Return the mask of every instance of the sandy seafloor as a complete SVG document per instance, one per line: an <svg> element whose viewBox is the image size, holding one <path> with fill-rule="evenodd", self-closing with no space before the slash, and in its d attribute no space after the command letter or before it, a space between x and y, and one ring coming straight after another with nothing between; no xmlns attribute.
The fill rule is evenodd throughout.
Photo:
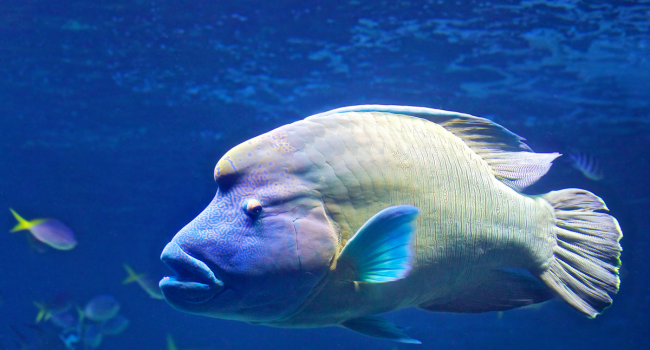
<svg viewBox="0 0 650 350"><path fill-rule="evenodd" d="M163 301L151 299L135 285L122 285L125 262L157 279L171 272L158 259L169 239L207 205L216 191L211 172L218 158L234 145L281 125L337 107L368 103L414 105L464 112L489 118L523 136L534 150L542 152L587 153L598 159L605 175L601 181L588 180L563 157L542 180L525 191L532 194L570 187L586 188L603 197L624 231L620 291L604 314L590 321L557 299L537 308L476 315L430 313L412 309L386 315L395 323L410 326L408 334L423 341L422 349L650 349L649 207L650 87L650 1L616 1L275 1L25 1L0 3L0 210L0 298L0 344L7 349L62 349L57 328L47 321L32 327L38 309L32 304L63 293L80 305L99 293L114 294L131 323L123 334L104 337L101 349L165 349L165 335L172 334L179 348L208 349L404 349L417 347L368 338L340 328L286 330L195 316L176 311ZM73 251L38 251L29 247L24 234L9 234L15 222L7 208L12 207L27 218L54 217L66 223L75 231L79 244Z"/></svg>

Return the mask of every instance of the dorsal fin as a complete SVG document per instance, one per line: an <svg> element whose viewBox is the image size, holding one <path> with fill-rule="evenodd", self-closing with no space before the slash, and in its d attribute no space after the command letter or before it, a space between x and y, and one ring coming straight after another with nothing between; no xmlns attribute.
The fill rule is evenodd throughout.
<svg viewBox="0 0 650 350"><path fill-rule="evenodd" d="M553 160L558 157L560 153L535 153L528 145L523 142L524 139L505 128L487 119L466 114L435 109L420 107L385 105L360 105L358 106L345 107L314 115L308 118L316 118L335 114L353 112L391 113L411 116L428 120L441 126L463 140L469 147L486 161L493 169L496 177L506 185L516 190L520 191L536 182L540 178L549 170Z"/></svg>

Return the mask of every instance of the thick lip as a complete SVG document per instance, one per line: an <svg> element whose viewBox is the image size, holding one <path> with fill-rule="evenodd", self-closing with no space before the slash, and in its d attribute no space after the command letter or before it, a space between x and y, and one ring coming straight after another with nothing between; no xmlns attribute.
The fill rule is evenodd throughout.
<svg viewBox="0 0 650 350"><path fill-rule="evenodd" d="M161 261L177 274L177 276L164 277L160 282L159 285L166 299L171 302L182 302L194 304L203 303L213 298L219 294L225 289L223 282L216 278L212 270L203 262L187 254L176 242L172 241L164 249L161 256Z"/></svg>

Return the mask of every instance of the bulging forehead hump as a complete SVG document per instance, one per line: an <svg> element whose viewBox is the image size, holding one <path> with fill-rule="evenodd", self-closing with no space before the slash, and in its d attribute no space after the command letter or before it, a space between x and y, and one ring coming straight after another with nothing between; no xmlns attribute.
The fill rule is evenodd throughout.
<svg viewBox="0 0 650 350"><path fill-rule="evenodd" d="M258 181L266 183L278 181L289 185L295 178L289 175L306 171L311 162L305 159L303 150L306 144L315 136L309 129L299 125L299 122L281 127L246 141L229 150L217 163L214 170L215 181L219 182L220 178L235 175L254 177Z"/></svg>

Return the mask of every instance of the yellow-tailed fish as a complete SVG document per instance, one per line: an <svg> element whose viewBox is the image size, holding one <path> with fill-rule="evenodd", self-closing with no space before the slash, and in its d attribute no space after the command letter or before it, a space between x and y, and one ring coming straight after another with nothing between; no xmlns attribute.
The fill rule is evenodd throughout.
<svg viewBox="0 0 650 350"><path fill-rule="evenodd" d="M418 107L368 105L336 109L281 127L236 146L221 158L214 169L218 190L210 205L174 237L164 250L160 259L178 275L164 278L159 282L167 302L177 309L190 313L280 327L315 327L339 325L366 335L408 343L420 343L377 314L409 307L438 312L475 313L501 311L550 300L555 293L584 315L595 317L613 302L609 294L617 293L621 230L615 218L603 212L607 208L600 198L582 189L566 189L530 197L520 192L546 173L559 153L534 153L518 136L489 120L465 114Z"/></svg>
<svg viewBox="0 0 650 350"><path fill-rule="evenodd" d="M156 282L148 278L145 274L141 274L137 273L127 264L122 264L127 273L127 277L121 282L124 284L135 282L153 299L163 299L163 296L159 286Z"/></svg>
<svg viewBox="0 0 650 350"><path fill-rule="evenodd" d="M10 208L10 211L18 222L18 223L10 232L15 232L23 230L27 230L39 241L59 250L69 250L75 247L77 244L73 231L63 223L55 219L45 218L47 219L36 219L28 221L23 218Z"/></svg>
<svg viewBox="0 0 650 350"><path fill-rule="evenodd" d="M69 295L65 293L57 293L45 302L34 302L33 304L37 307L38 311L36 318L36 323L49 320L53 315L61 314L71 309L72 305L72 301Z"/></svg>

